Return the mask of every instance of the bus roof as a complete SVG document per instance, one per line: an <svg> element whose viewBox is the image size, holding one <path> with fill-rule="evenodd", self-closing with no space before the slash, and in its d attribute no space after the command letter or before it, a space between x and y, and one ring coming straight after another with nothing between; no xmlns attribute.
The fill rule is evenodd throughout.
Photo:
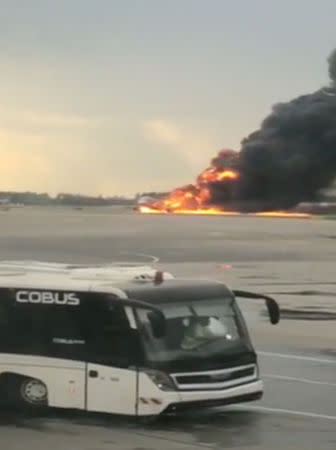
<svg viewBox="0 0 336 450"><path fill-rule="evenodd" d="M232 297L233 294L225 284L214 280L184 279L176 279L172 280L168 280L159 285L148 284L138 285L135 283L129 283L119 287L126 293L129 298L149 302L155 304L171 302L176 302L192 300L194 301L215 298Z"/></svg>
<svg viewBox="0 0 336 450"><path fill-rule="evenodd" d="M208 280L180 279L175 279L173 275L167 272L162 272L162 284L155 284L155 277L157 270L150 266L142 266L135 264L75 265L30 261L0 261L0 288L26 289L87 292L97 292L111 294L121 298L131 298L159 304L161 298L165 301L173 300L178 301L190 296L194 299L201 298L211 298L226 295L232 295L229 289L222 283Z"/></svg>

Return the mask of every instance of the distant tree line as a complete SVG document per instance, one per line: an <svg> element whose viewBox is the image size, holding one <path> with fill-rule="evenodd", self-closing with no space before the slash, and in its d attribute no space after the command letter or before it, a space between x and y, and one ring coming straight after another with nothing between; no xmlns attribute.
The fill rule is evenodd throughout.
<svg viewBox="0 0 336 450"><path fill-rule="evenodd" d="M56 196L54 200L54 204L59 205L84 206L98 206L121 205L129 205L134 203L134 199L121 196L104 197L102 196L94 197L96 196L86 196L73 194L69 194L61 193Z"/></svg>
<svg viewBox="0 0 336 450"><path fill-rule="evenodd" d="M87 196L79 194L60 193L53 197L46 193L26 192L4 191L0 191L0 203L4 204L5 203L20 205L57 205L80 206L94 206L129 205L136 203L142 196L147 196L155 198L160 198L168 194L166 193L151 192L137 193L134 197L114 196L105 197L103 196Z"/></svg>
<svg viewBox="0 0 336 450"><path fill-rule="evenodd" d="M88 196L76 194L61 193L53 197L46 193L24 192L0 191L0 202L19 205L58 205L81 206L98 206L121 205L129 205L134 203L135 199L133 198L128 198L121 196L104 197L102 196Z"/></svg>

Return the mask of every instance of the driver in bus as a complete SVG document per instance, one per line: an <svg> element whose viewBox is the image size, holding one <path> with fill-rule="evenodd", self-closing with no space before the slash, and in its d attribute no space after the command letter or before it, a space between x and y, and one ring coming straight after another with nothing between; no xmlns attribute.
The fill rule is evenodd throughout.
<svg viewBox="0 0 336 450"><path fill-rule="evenodd" d="M203 343L217 338L218 337L226 337L227 339L231 339L231 336L228 332L228 330L222 322L218 318L214 317L203 317L193 316L184 320L184 325L186 328L183 339L181 343L181 348L185 350L191 350L196 348Z"/></svg>

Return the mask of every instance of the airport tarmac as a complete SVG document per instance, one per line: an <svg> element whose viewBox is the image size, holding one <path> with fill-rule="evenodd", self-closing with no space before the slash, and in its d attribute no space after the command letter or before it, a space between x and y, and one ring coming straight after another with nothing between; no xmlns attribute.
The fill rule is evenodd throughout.
<svg viewBox="0 0 336 450"><path fill-rule="evenodd" d="M239 301L250 329L252 339L257 350L265 386L265 397L258 402L199 412L177 417L162 418L156 424L140 425L131 420L103 415L53 411L42 417L29 418L4 411L0 411L0 449L12 450L22 448L30 450L132 450L223 449L227 448L255 450L311 450L336 448L336 302L335 262L336 258L336 236L335 221L318 219L284 219L232 217L143 216L126 209L101 208L77 210L69 208L20 208L0 213L0 259L27 259L79 263L105 263L113 261L153 261L158 267L167 269L179 275L197 278L202 276L224 280L232 287L268 293L279 301L282 311L282 321L276 327L268 323L262 303Z"/></svg>

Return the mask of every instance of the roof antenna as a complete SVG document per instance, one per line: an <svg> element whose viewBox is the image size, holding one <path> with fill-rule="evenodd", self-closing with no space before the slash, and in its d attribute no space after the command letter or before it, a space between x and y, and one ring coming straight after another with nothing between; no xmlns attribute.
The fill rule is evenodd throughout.
<svg viewBox="0 0 336 450"><path fill-rule="evenodd" d="M163 278L163 272L161 271L156 271L155 275L154 282L155 285L159 285L163 283L164 279Z"/></svg>

